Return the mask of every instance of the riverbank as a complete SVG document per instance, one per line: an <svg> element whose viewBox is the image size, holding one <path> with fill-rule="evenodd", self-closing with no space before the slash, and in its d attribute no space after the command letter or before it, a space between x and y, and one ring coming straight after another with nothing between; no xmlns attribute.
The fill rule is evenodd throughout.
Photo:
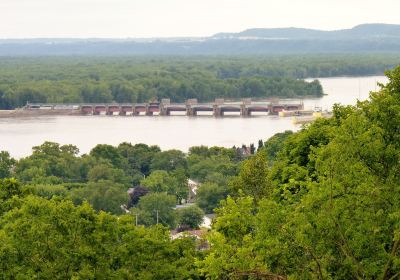
<svg viewBox="0 0 400 280"><path fill-rule="evenodd" d="M81 111L77 110L66 109L48 110L32 110L16 109L14 110L0 110L0 118L21 118L28 117L49 116L78 116L82 114Z"/></svg>

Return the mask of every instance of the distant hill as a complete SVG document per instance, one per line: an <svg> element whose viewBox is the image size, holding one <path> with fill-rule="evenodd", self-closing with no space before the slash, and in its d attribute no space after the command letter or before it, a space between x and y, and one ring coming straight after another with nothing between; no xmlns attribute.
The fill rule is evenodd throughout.
<svg viewBox="0 0 400 280"><path fill-rule="evenodd" d="M111 39L22 39L0 40L0 56L51 56L82 55L105 56L138 55L262 55L295 54L338 53L400 53L400 25L380 24L363 24L350 29L327 31L299 28L280 28L266 29L262 28L250 29L237 33L219 33L210 37L200 38Z"/></svg>
<svg viewBox="0 0 400 280"><path fill-rule="evenodd" d="M327 31L299 28L271 28L273 29L261 28L250 29L237 33L220 33L213 36L213 38L249 39L261 39L280 40L278 39L293 40L305 39L312 40L356 40L365 39L369 40L382 39L400 39L400 25L382 24L362 24L350 29L331 31Z"/></svg>

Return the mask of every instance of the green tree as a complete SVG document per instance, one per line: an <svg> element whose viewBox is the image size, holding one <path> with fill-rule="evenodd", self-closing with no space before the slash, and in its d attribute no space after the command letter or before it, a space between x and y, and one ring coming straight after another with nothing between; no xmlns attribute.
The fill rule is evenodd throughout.
<svg viewBox="0 0 400 280"><path fill-rule="evenodd" d="M171 173L171 176L175 179L176 183L176 187L173 194L177 197L178 204L182 203L182 201L188 197L189 192L188 179L185 170L182 168L178 168Z"/></svg>
<svg viewBox="0 0 400 280"><path fill-rule="evenodd" d="M211 245L210 251L203 260L197 262L201 274L208 279L231 279L236 277L240 279L240 274L244 272L256 270L258 272L262 272L266 271L266 267L255 254L256 250L253 237L254 233L253 229L255 225L254 208L254 203L252 198L248 197L242 197L235 200L229 197L216 212L217 216L213 225L213 232L208 236L208 240Z"/></svg>
<svg viewBox="0 0 400 280"><path fill-rule="evenodd" d="M64 198L68 197L69 193L67 188L65 186L61 185L33 185L32 187L31 185L32 191L33 193L38 196L49 199L53 198L53 196L63 197Z"/></svg>
<svg viewBox="0 0 400 280"><path fill-rule="evenodd" d="M189 164L188 172L191 178L196 180L200 182L204 182L209 175L213 173L219 173L225 176L232 176L236 175L237 169L237 164L231 160L228 156L223 155L217 156L219 155L212 155L209 157L202 157L195 155L191 155L188 160Z"/></svg>
<svg viewBox="0 0 400 280"><path fill-rule="evenodd" d="M187 165L186 159L184 153L178 150L170 150L155 154L153 158L150 166L151 170L164 170L170 172L176 169L181 168L186 169Z"/></svg>
<svg viewBox="0 0 400 280"><path fill-rule="evenodd" d="M176 203L176 199L174 196L163 193L151 193L147 195L142 197L141 197L139 202L138 207L142 212L140 214L140 221L146 225L150 225L161 224L173 228L175 225L175 214L174 210Z"/></svg>
<svg viewBox="0 0 400 280"><path fill-rule="evenodd" d="M163 170L155 170L147 177L141 180L140 184L143 186L147 187L150 191L155 192L163 192L171 194L174 194L177 187L177 181L171 176L170 176L168 172Z"/></svg>
<svg viewBox="0 0 400 280"><path fill-rule="evenodd" d="M203 261L198 262L202 274L208 277L217 279L237 276L237 271L242 275L272 275L298 279L379 279L386 280L399 278L400 272L399 257L400 237L400 209L398 188L400 181L398 174L400 158L399 133L394 128L398 123L398 109L400 102L400 70L389 73L389 84L378 93L372 93L370 101L362 102L352 109L336 107L334 111L340 113L331 120L317 122L294 134L285 141L283 151L279 156L287 166L281 167L282 162L275 162L273 168L278 164L280 172L288 172L280 178L287 177L290 185L294 181L305 185L305 191L295 199L279 199L275 196L263 196L256 205L252 203L253 197L247 198L239 197L235 200L228 198L224 205L217 211L217 218L213 225L214 231L209 238L211 246L210 253ZM280 188L288 183L277 180L273 187ZM287 197L298 195L294 192L288 192Z"/></svg>
<svg viewBox="0 0 400 280"><path fill-rule="evenodd" d="M0 154L0 179L4 178L8 178L11 177L12 173L12 170L16 163L16 161L12 158L11 158L9 153L5 151L1 151Z"/></svg>
<svg viewBox="0 0 400 280"><path fill-rule="evenodd" d="M227 188L214 183L211 183L207 182L200 185L197 190L196 197L196 204L207 213L211 213L215 210L214 209L220 206L220 201L226 198L227 194Z"/></svg>
<svg viewBox="0 0 400 280"><path fill-rule="evenodd" d="M187 178L185 174L185 169L180 168L170 173L166 171L162 170L156 170L152 172L149 176L141 180L140 185L147 187L150 191L157 192L164 192L176 196L177 203L181 203L183 199L186 199L188 194L188 187Z"/></svg>
<svg viewBox="0 0 400 280"><path fill-rule="evenodd" d="M123 143L118 146L119 153L125 158L126 158L132 170L138 170L142 175L148 176L150 173L150 165L155 155L161 152L160 148L157 146L150 146L143 144L139 144L133 145L129 143Z"/></svg>
<svg viewBox="0 0 400 280"><path fill-rule="evenodd" d="M98 211L104 211L116 214L121 214L123 212L120 205L127 205L129 200L126 187L124 185L116 183L109 181L100 181L96 182L90 182L85 186L81 188L76 188L71 191L71 197L75 204L80 204L87 200L92 206L92 207Z"/></svg>
<svg viewBox="0 0 400 280"><path fill-rule="evenodd" d="M41 145L33 147L33 152L31 156L22 159L17 162L15 170L16 176L18 178L24 182L28 182L33 181L37 183L46 183L55 181L59 183L64 182L68 182L81 181L84 174L81 173L81 163L80 159L77 155L79 151L74 145L62 145L52 142L46 142Z"/></svg>
<svg viewBox="0 0 400 280"><path fill-rule="evenodd" d="M261 139L258 141L258 145L257 150L259 150L263 148L264 146L264 144L262 140Z"/></svg>
<svg viewBox="0 0 400 280"><path fill-rule="evenodd" d="M103 159L107 160L115 167L123 170L127 170L128 168L128 163L126 159L122 156L117 148L113 146L104 144L99 144L90 151L90 155L97 159Z"/></svg>
<svg viewBox="0 0 400 280"><path fill-rule="evenodd" d="M239 173L239 175L232 180L231 185L232 190L238 194L241 192L254 198L256 201L264 197L272 196L273 190L272 185L268 178L269 167L266 159L266 155L265 151L260 151L254 156L244 162Z"/></svg>
<svg viewBox="0 0 400 280"><path fill-rule="evenodd" d="M103 212L97 213L86 203L76 207L69 201L61 201L57 199L48 200L35 196L29 196L22 199L19 205L0 217L0 270L4 279L30 279L34 278L45 279L63 278L78 279L198 279L193 262L196 256L195 243L189 238L171 241L169 236L169 232L166 228L159 226L151 228L136 227L131 216L124 216L116 217Z"/></svg>
<svg viewBox="0 0 400 280"><path fill-rule="evenodd" d="M102 180L106 180L114 182L123 184L127 186L130 186L131 181L129 177L125 175L124 171L120 169L114 168L110 164L106 163L100 163L98 164L93 166L88 172L87 176L89 181L93 182L97 182Z"/></svg>
<svg viewBox="0 0 400 280"><path fill-rule="evenodd" d="M204 213L199 207L195 206L190 206L177 209L176 212L178 226L182 228L198 229L201 224L202 224L204 217Z"/></svg>
<svg viewBox="0 0 400 280"><path fill-rule="evenodd" d="M293 132L291 131L284 131L286 132L276 134L267 140L262 146L265 150L267 155L268 160L272 161L276 160L277 155L283 148L285 141L288 137L289 136L293 134ZM259 145L260 147L260 142Z"/></svg>
<svg viewBox="0 0 400 280"><path fill-rule="evenodd" d="M16 198L22 197L29 193L29 190L23 188L17 180L12 178L10 179L0 179L0 216L12 208L14 203L13 199Z"/></svg>

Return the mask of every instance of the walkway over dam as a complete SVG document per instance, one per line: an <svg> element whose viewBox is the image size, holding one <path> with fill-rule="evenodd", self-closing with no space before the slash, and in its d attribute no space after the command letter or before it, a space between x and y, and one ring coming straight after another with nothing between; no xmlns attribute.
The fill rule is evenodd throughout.
<svg viewBox="0 0 400 280"><path fill-rule="evenodd" d="M171 103L169 99L162 99L162 102L154 102L134 104L129 103L119 104L110 103L106 104L50 104L28 103L23 109L30 110L46 109L49 110L64 110L69 109L78 111L83 115L98 115L102 114L109 115L144 115L151 116L157 114L164 116L168 116L175 112L183 112L188 116L195 116L200 112L208 112L217 117L222 117L225 113L229 113L233 112L238 113L242 116L250 116L255 112L262 112L275 115L282 111L296 111L303 110L304 106L301 101L285 100L266 102L254 102L249 99L244 99L240 102L226 102L222 99L217 99L212 103L198 103L196 99L190 99L183 103Z"/></svg>

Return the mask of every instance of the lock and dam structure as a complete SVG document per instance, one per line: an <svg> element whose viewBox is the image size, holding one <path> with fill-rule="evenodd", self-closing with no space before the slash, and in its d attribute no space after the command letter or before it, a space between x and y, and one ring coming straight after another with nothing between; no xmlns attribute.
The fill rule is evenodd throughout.
<svg viewBox="0 0 400 280"><path fill-rule="evenodd" d="M188 116L196 116L201 112L207 112L217 117L223 117L225 113L237 113L244 117L250 116L256 112L261 112L272 115L277 115L283 111L300 111L305 109L302 101L286 100L275 100L271 101L255 102L248 98L238 102L227 102L223 99L217 99L211 103L198 103L196 99L190 99L183 103L171 103L169 99L163 99L159 102L137 103L138 104L128 103L120 103L122 104L113 103L101 104L103 103L91 104L86 103L78 104L65 104L29 103L22 109L32 111L48 111L59 112L71 111L75 115L119 115L124 116L131 115L135 116L142 115L151 116L155 115L168 116L176 112L180 112Z"/></svg>

